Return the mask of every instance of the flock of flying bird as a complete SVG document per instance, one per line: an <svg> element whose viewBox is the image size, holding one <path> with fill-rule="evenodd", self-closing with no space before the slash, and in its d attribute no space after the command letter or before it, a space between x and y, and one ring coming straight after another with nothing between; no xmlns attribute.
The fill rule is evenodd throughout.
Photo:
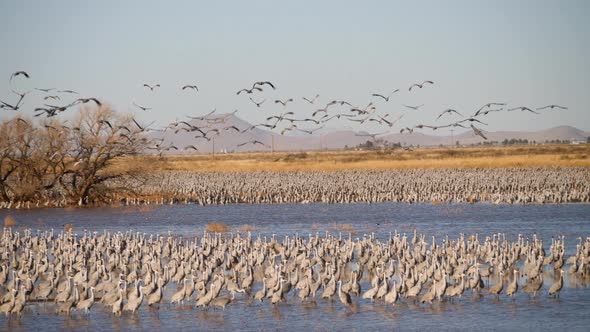
<svg viewBox="0 0 590 332"><path fill-rule="evenodd" d="M375 122L390 129L400 120L404 117L404 113L393 117L390 113L381 114L377 112L377 100L388 103L395 94L400 92L399 88L387 94L373 93L372 97L377 99L362 107L356 106L345 100L333 100L312 112L310 117L296 118L294 111L283 111L266 118L266 121L246 128L239 128L233 125L225 126L226 120L237 111L221 116L214 115L216 109L203 116L188 116L186 121L175 121L161 129L152 129L140 125L133 119L140 130L153 130L196 133L195 138L209 141L223 131L227 131L242 134L261 126L270 130L279 129L281 135L294 130L310 134L324 128L324 124L334 119L344 119L361 124ZM487 140L486 136L479 126L488 124L482 121L483 117L491 113L502 112L524 111L536 114L544 110L567 109L567 107L553 104L534 109L524 106L508 108L506 103L500 102L491 102L484 105L471 115L465 115L454 109L445 109L436 117L435 121L452 116L459 117L446 124L417 124L413 126L401 128L398 132L411 134L416 129L429 129L434 130L457 127L471 129L475 135ZM103 105L97 98L78 98L61 106L49 104L34 109L35 117L43 115L47 117L53 117L77 105L93 102L99 106ZM254 95L264 93L266 87L276 91L276 85L268 81L256 81L249 87L238 90L235 95L248 95L248 100L258 108L262 107L266 102L265 98L260 99ZM64 90L36 88L36 90L46 93L43 99L54 103L61 100L60 94L78 94L72 90ZM21 109L23 100L29 92L19 92L13 89L11 90L18 98L14 104L0 100L0 109L12 110L17 111ZM163 139L149 148L161 152L171 150L179 150L179 148L171 144L167 146L163 145ZM435 84L430 79L422 82L411 84L408 89L408 93L418 89L422 89ZM248 145L259 145L270 147L265 143L256 139L251 139L237 144L237 148ZM374 139L379 136L391 133L391 130L377 133L370 133L362 132L355 135L370 137ZM274 104L281 105L285 108L296 100L292 98L274 100ZM30 78L29 74L24 71L17 71L10 76L10 85L16 77ZM303 97L301 99L311 105L315 105L321 95L317 94L311 98ZM146 84L142 86L151 92L155 92L161 88L160 84ZM187 84L179 88L183 91L190 90L199 92L198 86L193 84ZM132 106L143 111L150 111L151 107L138 104L133 100ZM403 105L406 110L419 111L424 105ZM318 126L310 129L299 128L299 122ZM184 150L199 150L193 145L183 147ZM192 120L204 121L204 124L197 125ZM287 123L287 126L278 126L282 123Z"/></svg>

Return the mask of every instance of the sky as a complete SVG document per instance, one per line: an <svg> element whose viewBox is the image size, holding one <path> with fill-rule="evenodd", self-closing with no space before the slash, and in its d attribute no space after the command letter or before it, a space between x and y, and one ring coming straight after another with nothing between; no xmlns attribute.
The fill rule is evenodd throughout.
<svg viewBox="0 0 590 332"><path fill-rule="evenodd" d="M445 122L434 118L442 111L450 107L464 114L472 114L487 102L506 102L510 107L525 106L534 108L550 104L568 106L566 111L546 111L539 115L526 112L497 113L486 117L485 131L515 130L532 131L567 124L588 131L590 127L590 2L582 0L560 1L533 0L507 1L291 1L0 1L0 100L14 102L16 97L9 90L32 91L25 99L22 112L30 117L45 95L32 88L76 89L82 97L95 97L119 111L133 113L142 121L163 125L186 116L204 114L214 109L221 113L238 110L237 116L256 124L273 114L291 110L302 119L331 100L346 100L354 105L363 107L372 101L380 114L389 114L393 118L403 114L399 126ZM267 99L260 109L243 94L237 96L236 92L260 80L273 82L277 87L251 96L258 101ZM359 125L344 119L328 123L329 128L380 131L375 123ZM436 84L408 92L409 85L431 79ZM399 88L389 102L371 97L372 93L388 94ZM17 77L9 84L10 75L18 70L26 70L32 78ZM272 100L294 98L295 102L284 108ZM300 98L320 95L316 105L309 105ZM179 90L184 84L197 84L199 92ZM145 83L160 84L161 88L151 92L141 86ZM0 110L0 119L12 118L17 112ZM153 108L147 112L134 108L132 102ZM402 105L425 105L415 112Z"/></svg>

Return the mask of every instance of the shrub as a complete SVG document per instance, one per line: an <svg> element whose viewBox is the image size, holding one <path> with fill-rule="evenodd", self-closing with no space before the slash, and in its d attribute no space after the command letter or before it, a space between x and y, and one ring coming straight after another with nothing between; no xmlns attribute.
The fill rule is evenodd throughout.
<svg viewBox="0 0 590 332"><path fill-rule="evenodd" d="M207 224L205 229L207 232L222 233L227 232L229 231L229 227L225 224L221 222L214 222Z"/></svg>
<svg viewBox="0 0 590 332"><path fill-rule="evenodd" d="M4 218L4 227L14 227L16 224L16 220L15 222L14 218L9 215Z"/></svg>

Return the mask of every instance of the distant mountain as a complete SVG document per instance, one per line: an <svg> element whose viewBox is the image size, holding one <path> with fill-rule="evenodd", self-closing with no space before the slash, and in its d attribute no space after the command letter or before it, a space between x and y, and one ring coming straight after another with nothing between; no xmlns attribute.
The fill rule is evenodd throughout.
<svg viewBox="0 0 590 332"><path fill-rule="evenodd" d="M284 135L257 127L239 134L230 126L234 126L243 131L253 125L232 114L219 114L208 117L208 121L194 119L187 122L206 131L215 129L219 130L219 135L207 134L212 139L194 138L201 134L197 131L191 132L186 132L182 130L174 132L180 128L186 128L186 125L180 125L175 129L169 129L163 132L151 132L152 138L164 138L163 146L174 144L180 151L171 151L171 153L194 153L193 150L182 151L185 146L192 145L198 148L200 153L211 153L214 147L216 152L270 151L273 146L275 151L292 151L330 149L341 149L346 146L353 147L372 139L365 136L357 136L358 132L351 130L334 130L311 135L300 132L294 133L290 132ZM560 126L534 132L506 131L488 132L481 128L489 141L496 141L500 142L506 139L526 139L530 141L544 142L546 140L556 140L585 141L590 134L571 126ZM483 142L482 138L475 136L471 130L464 130L463 132L453 136L440 136L430 135L415 131L411 134L401 134L397 133L381 136L386 141L408 145L433 146L453 144L457 141L466 145ZM267 146L248 144L238 148L238 144L253 140L263 142Z"/></svg>

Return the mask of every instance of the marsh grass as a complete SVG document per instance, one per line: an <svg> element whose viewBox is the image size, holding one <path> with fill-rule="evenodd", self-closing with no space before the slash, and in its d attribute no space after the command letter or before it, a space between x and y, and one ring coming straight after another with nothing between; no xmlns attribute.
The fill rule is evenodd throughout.
<svg viewBox="0 0 590 332"><path fill-rule="evenodd" d="M229 231L229 227L225 224L221 222L213 222L207 224L205 229L207 232L214 233L225 233Z"/></svg>
<svg viewBox="0 0 590 332"><path fill-rule="evenodd" d="M358 235L358 233L354 228L352 224L335 224L335 223L331 225L331 228L336 231L342 232L349 233L352 235Z"/></svg>
<svg viewBox="0 0 590 332"><path fill-rule="evenodd" d="M242 232L250 232L254 230L254 227L252 225L244 224L240 227L239 231L240 230Z"/></svg>
<svg viewBox="0 0 590 332"><path fill-rule="evenodd" d="M361 151L310 151L304 152L246 153L224 154L213 156L202 154L189 155L145 156L133 156L131 161L121 157L112 168L119 172L125 172L127 167L143 170L141 172L182 170L193 171L256 171L260 170L277 171L331 171L351 169L401 169L424 168L480 168L556 166L569 167L590 167L590 145L537 145L501 147L420 148L413 151L395 150Z"/></svg>
<svg viewBox="0 0 590 332"><path fill-rule="evenodd" d="M5 217L3 223L4 221L4 227L14 227L16 224L16 222L12 216L9 215Z"/></svg>

